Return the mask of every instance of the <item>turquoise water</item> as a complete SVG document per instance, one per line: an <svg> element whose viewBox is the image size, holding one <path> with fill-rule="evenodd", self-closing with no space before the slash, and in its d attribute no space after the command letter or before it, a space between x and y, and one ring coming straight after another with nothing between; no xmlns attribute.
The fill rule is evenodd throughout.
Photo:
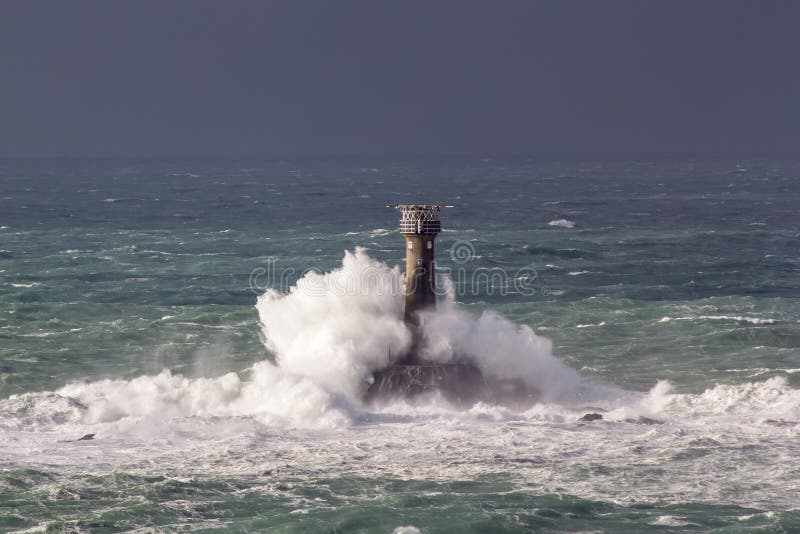
<svg viewBox="0 0 800 534"><path fill-rule="evenodd" d="M242 160L4 160L0 170L0 530L124 531L138 528L294 532L391 532L406 525L425 532L626 531L798 530L800 385L799 188L800 161L743 158L563 159L552 158L481 158ZM260 324L270 313L255 301L270 287L286 294L308 268L324 273L341 268L343 252L364 246L366 256L391 267L401 264L404 251L391 204L431 200L454 205L441 213L444 232L437 240L439 267L453 277L456 307L474 317L491 310L553 342L532 372L546 375L563 363L580 375L581 387L555 383L539 405L523 410L485 404L461 411L433 399L429 405L362 406L333 361L357 364L362 356L349 340L347 316L362 304L338 299L319 313L301 297L285 297L283 335ZM522 268L535 269L534 295L467 283L483 268L512 275ZM473 340L486 361L527 357L509 328L510 345L491 353L504 340ZM578 423L583 412L605 410L603 422ZM463 264L449 254L457 246L470 246L471 256ZM364 337L380 341L385 333L377 319ZM658 420L656 426L633 423L640 416ZM323 330L329 341L325 347L312 343ZM393 310L390 295L374 305ZM462 317L465 332L480 329ZM93 432L92 441L71 441Z"/></svg>

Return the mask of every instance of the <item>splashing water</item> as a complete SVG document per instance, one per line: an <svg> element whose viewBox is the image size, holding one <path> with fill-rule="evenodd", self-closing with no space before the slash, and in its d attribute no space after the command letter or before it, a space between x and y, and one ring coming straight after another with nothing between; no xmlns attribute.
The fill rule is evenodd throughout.
<svg viewBox="0 0 800 534"><path fill-rule="evenodd" d="M37 459L82 467L87 459L78 449L62 451L62 444L89 433L97 435L87 446L104 448L96 463L150 471L153 461L192 472L200 460L183 458L182 448L190 447L211 471L217 468L221 442L226 459L218 468L247 471L253 462L285 468L289 461L300 477L311 460L310 473L339 471L342 459L366 450L375 473L422 477L469 478L499 469L511 469L524 479L540 477L540 463L527 475L510 455L542 457L553 487L569 487L572 494L611 498L622 482L613 477L601 480L584 477L580 468L563 470L556 466L585 457L630 480L642 478L641 496L723 500L730 486L758 482L741 502L776 504L774 486L797 487L785 472L770 482L755 467L698 494L681 462L699 455L710 469L727 469L732 455L748 455L754 448L777 465L793 453L783 445L785 435L795 436L800 428L800 391L790 387L784 377L737 385L717 385L698 395L675 393L665 380L645 394L584 382L575 371L553 356L549 340L490 311L476 317L458 308L451 296L422 318L424 358L443 363L468 355L485 375L497 378L519 377L542 394L540 402L525 410L480 403L461 411L435 398L426 404L411 404L401 400L377 409L364 407L361 399L373 371L387 365L409 347L411 335L402 320L402 276L398 270L370 258L362 248L345 254L341 267L325 274L309 273L286 294L270 290L257 301L265 342L276 358L259 362L243 373L192 379L166 371L133 379L70 383L54 392L26 393L0 401L1 451L17 465L37 465ZM647 464L630 464L631 449L645 455L673 478L669 488L647 486ZM602 421L586 424L576 422L589 409L603 412ZM325 444L310 461L307 449L313 443ZM270 447L252 446L269 438ZM132 446L143 463L129 456ZM779 506L791 506L794 501L786 497ZM448 461L442 464L441 451L446 451ZM663 425L629 424L644 421Z"/></svg>
<svg viewBox="0 0 800 534"><path fill-rule="evenodd" d="M326 273L309 272L286 295L271 289L258 299L257 306L266 346L275 354L275 362L259 362L241 376L232 372L216 378L191 379L166 370L155 376L143 376L130 380L103 380L87 383L71 383L55 393L78 403L64 420L89 425L109 425L117 432L146 424L152 426L180 417L251 417L268 426L345 427L364 413L362 398L374 371L385 367L410 347L411 335L403 320L402 276L399 270L370 258L361 247L353 251L345 253L341 267ZM617 390L582 384L578 374L552 356L550 340L536 335L529 327L516 325L492 311L476 317L458 309L449 295L436 311L423 314L423 358L445 364L468 355L486 376L499 379L520 378L540 393L544 402L578 403L623 394ZM37 393L13 397L30 401Z"/></svg>
<svg viewBox="0 0 800 534"><path fill-rule="evenodd" d="M357 398L374 370L388 366L392 354L396 357L404 353L410 346L412 336L402 320L402 278L398 268L392 269L368 257L364 249L357 249L354 253L346 252L341 268L325 274L309 273L286 296L272 289L259 298L257 307L267 345L276 355L276 363L287 373L312 378L330 390Z"/></svg>
<svg viewBox="0 0 800 534"><path fill-rule="evenodd" d="M278 364L286 372L311 378L331 391L343 394L354 402L362 396L374 371L385 367L409 349L411 335L403 320L402 277L400 272L370 258L363 249L357 248L354 253L346 252L341 268L325 274L310 273L287 296L272 290L260 298L257 305L268 347L276 354ZM456 308L452 294L436 310L422 314L422 359L436 363L455 363L467 356L489 377L499 379L521 378L547 400L562 397L580 386L579 374L552 357L550 341L535 334L529 327L516 325L495 313L487 312L477 318Z"/></svg>

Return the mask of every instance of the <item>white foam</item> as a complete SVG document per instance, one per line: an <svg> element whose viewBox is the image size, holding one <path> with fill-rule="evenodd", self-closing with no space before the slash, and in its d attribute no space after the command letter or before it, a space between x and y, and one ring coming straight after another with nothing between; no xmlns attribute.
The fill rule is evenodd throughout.
<svg viewBox="0 0 800 534"><path fill-rule="evenodd" d="M557 399L574 392L580 386L580 379L576 371L566 366L552 355L552 344L549 339L536 335L530 327L518 325L491 311L486 311L476 318L456 307L451 295L433 312L424 313L421 318L424 339L422 357L433 361L443 363L451 362L465 355L470 357L486 375L500 379L521 378L531 387L539 391L544 399Z"/></svg>
<svg viewBox="0 0 800 534"><path fill-rule="evenodd" d="M658 322L682 321L709 320L732 321L743 322L758 325L765 325L778 323L776 320L767 318L758 318L741 316L721 315L701 315L697 316L672 317L664 316Z"/></svg>
<svg viewBox="0 0 800 534"><path fill-rule="evenodd" d="M83 424L118 423L126 425L144 419L166 419L195 416L252 416L265 423L309 427L346 426L362 411L360 399L370 383L373 372L406 353L412 338L403 320L403 280L400 271L370 258L362 248L345 254L341 267L325 274L309 272L287 295L271 290L259 298L257 306L267 347L275 354L276 365L268 361L257 364L246 374L230 373L220 377L191 379L168 372L126 380L110 380L69 384L56 393L77 400L88 407L82 419ZM424 344L421 355L429 360L445 363L469 357L486 375L498 378L521 378L548 400L568 398L581 388L579 375L552 356L550 340L536 335L529 327L517 325L490 311L476 317L458 308L449 295L434 313L424 313L421 319ZM227 329L236 327L227 325L217 326L178 320L169 325ZM38 332L31 336L57 335L53 332Z"/></svg>
<svg viewBox="0 0 800 534"><path fill-rule="evenodd" d="M76 400L88 408L81 414L79 422L84 425L110 424L115 431L123 431L138 426L142 427L162 426L172 420L189 417L251 417L268 426L316 428L342 427L350 422L348 411L351 407L337 401L336 397L310 380L286 374L269 362L261 362L252 368L249 380L245 380L235 373L229 373L217 378L201 378L191 379L166 371L154 376L144 376L129 380L103 380L95 382L70 384L55 392L61 396Z"/></svg>
<svg viewBox="0 0 800 534"><path fill-rule="evenodd" d="M435 313L422 316L427 357L446 362L466 353L491 377L520 377L542 392L542 401L524 410L484 403L460 411L435 396L424 403L397 402L378 409L363 406L359 399L373 369L405 351L410 337L402 320L402 277L398 271L372 259L360 249L345 256L341 267L329 273L309 273L288 293L269 292L257 300L265 339L279 365L264 360L248 370L212 378L189 378L168 371L134 378L71 383L53 392L25 393L0 400L0 454L6 466L77 472L171 473L179 477L198 473L259 477L266 470L305 480L349 475L450 480L476 479L488 473L509 473L522 486L616 502L723 502L768 509L788 509L800 507L800 482L793 467L800 461L796 445L800 432L800 395L783 377L734 385L712 385L698 394L677 393L669 382L661 381L646 393L588 384L553 355L549 340L492 312L473 317L448 297ZM588 423L577 420L588 412L602 413L604 419ZM93 441L72 442L88 432L97 435ZM665 517L656 520L665 525L683 518Z"/></svg>
<svg viewBox="0 0 800 534"><path fill-rule="evenodd" d="M797 421L800 393L781 379L730 386L715 386L698 395L675 393L668 382L660 382L647 394L593 387L570 402L541 402L524 411L482 403L462 412L435 398L424 404L400 402L373 412L355 407L306 378L290 377L266 361L253 369L250 378L225 375L216 379L188 379L167 373L127 381L117 380L71 385L53 393L31 393L0 400L0 453L7 465L71 472L169 473L180 478L202 472L210 476L260 476L266 471L303 480L350 475L445 480L476 479L487 473L511 473L522 489L534 485L542 492L564 492L584 498L626 503L723 502L769 510L797 508L800 504L800 483L793 468L798 460L796 445L800 427L769 424L767 420ZM578 417L590 411L603 413L603 420L579 424ZM636 424L641 415L664 422L659 425ZM64 443L87 433L97 434L92 441Z"/></svg>
<svg viewBox="0 0 800 534"><path fill-rule="evenodd" d="M693 525L695 524L675 516L664 515L657 518L648 524L658 526L664 526L677 527Z"/></svg>
<svg viewBox="0 0 800 534"><path fill-rule="evenodd" d="M341 268L325 274L308 273L288 295L270 290L258 300L258 308L267 345L276 355L279 366L288 373L312 378L330 390L344 394L355 401L369 384L372 373L406 352L412 338L402 318L402 277L399 271L369 258L364 250L359 248L353 253L346 253ZM434 362L449 363L468 357L487 375L497 378L521 378L548 398L560 396L580 383L577 373L552 356L550 340L536 335L529 327L517 325L491 311L475 317L457 308L452 296L447 296L435 312L421 314L423 336L422 357Z"/></svg>
<svg viewBox="0 0 800 534"><path fill-rule="evenodd" d="M775 376L763 381L732 385L720 384L706 390L701 395L688 395L676 396L668 405L672 408L676 408L696 415L729 417L733 415L750 417L752 420L773 419L795 420L800 418L800 390L790 388L784 376Z"/></svg>
<svg viewBox="0 0 800 534"><path fill-rule="evenodd" d="M566 228L570 229L575 227L575 222L567 219L559 219L548 222L548 225L558 227Z"/></svg>
<svg viewBox="0 0 800 534"><path fill-rule="evenodd" d="M310 272L286 295L271 289L259 298L257 305L267 346L276 354L277 362L285 372L302 376L311 377L333 390L356 398L366 386L373 371L387 365L392 357L398 357L406 351L411 341L411 336L402 319L402 278L398 268L392 269L368 257L365 251L359 248L354 253L346 252L341 268L325 274Z"/></svg>

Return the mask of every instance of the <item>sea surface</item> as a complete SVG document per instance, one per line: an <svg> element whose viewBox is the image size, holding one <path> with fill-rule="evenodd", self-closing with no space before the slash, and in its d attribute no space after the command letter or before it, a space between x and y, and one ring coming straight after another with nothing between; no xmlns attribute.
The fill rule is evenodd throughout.
<svg viewBox="0 0 800 534"><path fill-rule="evenodd" d="M0 160L0 532L228 531L233 532L800 532L800 159L720 156L636 156L609 158L558 156L266 159L97 159ZM455 407L438 397L366 407L360 400L371 371L409 343L401 319L401 297L391 287L401 278L404 250L394 203L444 203L436 262L449 293L426 327L432 353L442 360L470 350L487 373L524 378L542 394L532 405ZM371 272L367 291L341 290L336 281L361 279ZM585 413L601 413L603 420L580 422Z"/></svg>

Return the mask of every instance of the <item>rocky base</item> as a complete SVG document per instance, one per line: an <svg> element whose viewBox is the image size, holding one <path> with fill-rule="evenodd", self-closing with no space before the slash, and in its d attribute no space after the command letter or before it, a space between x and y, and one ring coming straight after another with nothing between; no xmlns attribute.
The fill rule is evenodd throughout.
<svg viewBox="0 0 800 534"><path fill-rule="evenodd" d="M411 399L430 393L438 393L450 402L464 407L468 407L480 401L512 405L531 405L535 400L536 394L527 390L520 380L488 381L475 366L467 364L426 364L394 365L373 374L374 381L366 393L366 403L372 403L401 398Z"/></svg>

